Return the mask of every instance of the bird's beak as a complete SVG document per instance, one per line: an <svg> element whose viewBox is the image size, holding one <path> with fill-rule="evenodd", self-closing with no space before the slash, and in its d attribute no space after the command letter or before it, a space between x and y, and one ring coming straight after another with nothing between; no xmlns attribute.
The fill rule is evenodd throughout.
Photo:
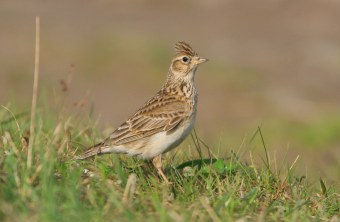
<svg viewBox="0 0 340 222"><path fill-rule="evenodd" d="M198 65L208 61L208 59L199 57L195 57L195 61L196 65Z"/></svg>

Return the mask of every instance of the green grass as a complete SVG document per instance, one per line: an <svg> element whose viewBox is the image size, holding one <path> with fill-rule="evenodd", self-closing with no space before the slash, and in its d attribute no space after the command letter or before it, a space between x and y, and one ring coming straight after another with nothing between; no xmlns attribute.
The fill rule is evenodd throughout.
<svg viewBox="0 0 340 222"><path fill-rule="evenodd" d="M264 155L264 164L247 163L231 150L228 156L217 156L193 135L193 140L165 157L165 171L172 184L167 186L157 175L153 168L145 162L124 156L116 155L99 156L85 161L74 161L73 157L87 146L104 137L90 120L86 124L83 119L55 115L47 109L38 111L34 143L34 162L32 170L26 167L27 146L29 135L29 114L20 112L13 107L0 107L1 136L0 147L0 221L229 221L241 218L245 221L327 221L339 214L340 198L334 187L327 187L327 181L320 180L320 186L316 188L308 183L309 178L295 174L290 163L285 171L273 169ZM259 132L256 136L262 138Z"/></svg>

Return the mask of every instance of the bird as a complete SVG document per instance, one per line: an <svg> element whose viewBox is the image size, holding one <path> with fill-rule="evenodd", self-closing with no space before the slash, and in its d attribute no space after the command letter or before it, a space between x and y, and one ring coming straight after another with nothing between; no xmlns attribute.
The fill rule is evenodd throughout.
<svg viewBox="0 0 340 222"><path fill-rule="evenodd" d="M89 148L83 153L75 158L81 160L97 155L114 153L121 154L126 154L130 156L135 156L145 160L150 160L160 176L162 177L165 182L170 183L162 169L162 155L178 146L190 133L193 128L195 122L197 110L198 94L194 84L195 74L199 65L209 60L199 56L188 43L180 41L175 44L176 54L172 60L165 82L159 91L129 118L123 123L105 140Z"/></svg>

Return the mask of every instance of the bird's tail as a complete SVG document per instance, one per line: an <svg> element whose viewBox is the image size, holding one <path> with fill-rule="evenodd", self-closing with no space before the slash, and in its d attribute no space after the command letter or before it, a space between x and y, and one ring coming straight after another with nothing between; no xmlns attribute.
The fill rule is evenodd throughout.
<svg viewBox="0 0 340 222"><path fill-rule="evenodd" d="M83 153L82 154L75 157L76 160L82 160L93 156L107 153L111 153L113 149L107 146L106 147L104 143L99 143L89 148Z"/></svg>

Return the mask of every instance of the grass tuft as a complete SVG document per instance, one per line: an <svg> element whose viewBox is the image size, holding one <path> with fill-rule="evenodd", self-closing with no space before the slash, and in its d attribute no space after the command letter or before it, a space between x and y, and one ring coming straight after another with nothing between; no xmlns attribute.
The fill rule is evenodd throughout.
<svg viewBox="0 0 340 222"><path fill-rule="evenodd" d="M228 156L217 156L210 147L203 143L194 130L192 137L192 143L167 155L166 173L172 183L168 186L159 178L153 168L145 162L124 156L116 155L99 156L85 161L74 161L73 157L87 146L93 143L93 138L100 138L100 133L92 127L94 123L86 123L71 117L61 117L57 118L46 109L38 111L35 129L34 148L31 170L26 165L29 142L29 117L23 112L15 112L15 108L3 106L0 110L0 221L146 221L223 221L236 220L283 221L336 220L340 211L339 195L332 186L326 187L325 182L320 178L320 190L315 188L308 183L308 178L295 174L293 168L298 158L286 171L281 173L271 169L267 151L263 166L247 163L232 150ZM258 133L264 145L264 138L259 127ZM192 153L199 157L194 160Z"/></svg>

